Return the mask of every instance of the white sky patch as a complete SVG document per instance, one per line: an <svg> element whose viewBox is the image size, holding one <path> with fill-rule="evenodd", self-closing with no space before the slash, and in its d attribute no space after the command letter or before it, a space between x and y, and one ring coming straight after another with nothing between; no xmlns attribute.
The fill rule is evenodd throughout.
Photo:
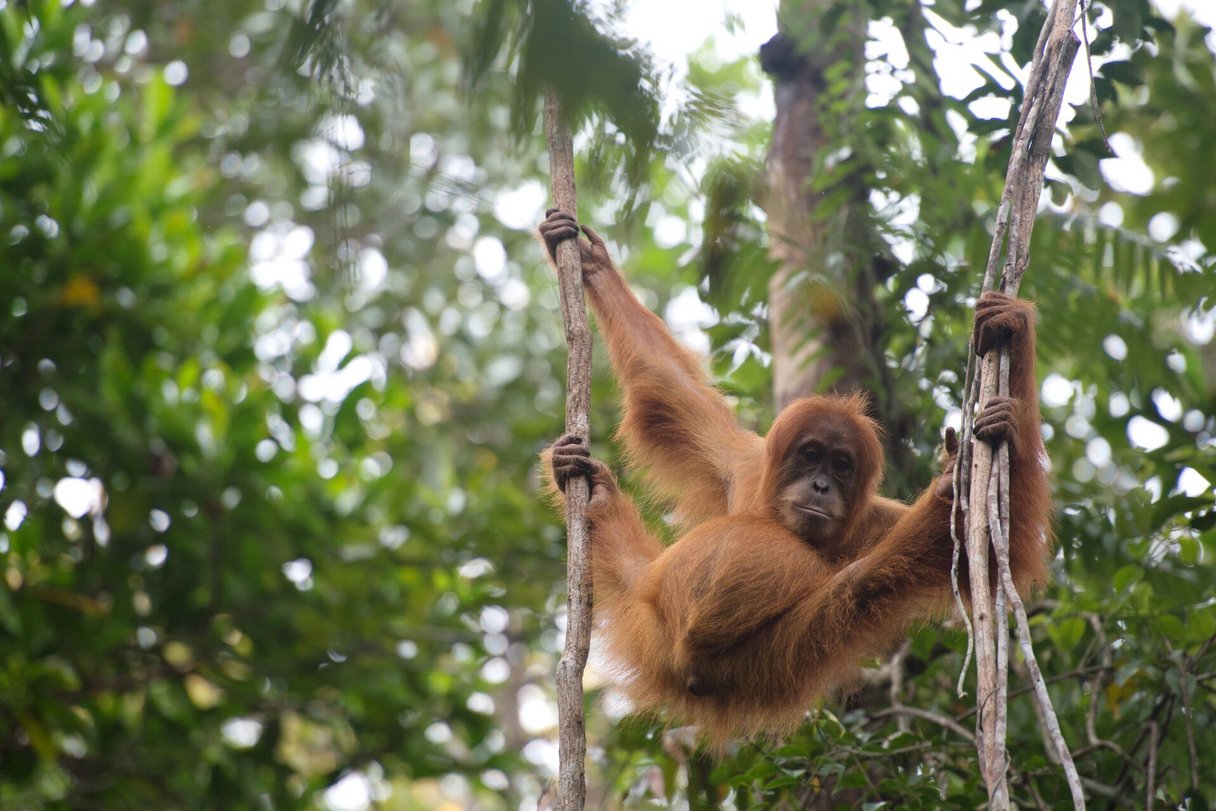
<svg viewBox="0 0 1216 811"><path fill-rule="evenodd" d="M373 788L371 780L365 775L359 772L349 772L334 784L325 790L322 797L323 806L329 811L365 811L371 807L373 796Z"/></svg>
<svg viewBox="0 0 1216 811"><path fill-rule="evenodd" d="M530 684L522 687L519 692L519 721L522 728L530 734L543 734L553 729L557 723L557 712L555 703L551 700L544 690L537 685Z"/></svg>
<svg viewBox="0 0 1216 811"><path fill-rule="evenodd" d="M528 181L516 188L496 195L493 206L494 217L504 226L514 230L527 231L533 229L541 218L548 198L548 194L543 184L538 181Z"/></svg>
<svg viewBox="0 0 1216 811"><path fill-rule="evenodd" d="M329 334L324 348L318 357L316 364L317 371L324 372L336 371L344 358L348 355L353 347L353 341L349 333L339 328Z"/></svg>
<svg viewBox="0 0 1216 811"><path fill-rule="evenodd" d="M1073 387L1071 381L1056 373L1051 373L1043 380L1040 396L1044 405L1051 407L1061 407L1065 405L1071 400L1073 393Z"/></svg>
<svg viewBox="0 0 1216 811"><path fill-rule="evenodd" d="M688 75L688 56L712 39L714 55L724 61L757 54L760 46L777 31L776 0L668 0L662 2L631 1L618 27L620 34L637 40L652 52L661 71L669 68L666 96L678 101L678 93L672 92ZM935 54L934 60L944 94L960 99L986 80L972 65L983 63L1003 86L1012 84L1003 74L1012 73L1025 80L1026 67L1013 64L1008 55L1014 29L1007 12L997 12L1006 23L1001 30L977 36L971 27L953 27L930 9L923 10L934 28L927 35ZM870 22L867 57L885 55L894 70L871 73L867 78L871 105L896 95L906 63L906 50L898 34L886 19ZM1107 182L1117 191L1141 195L1152 189L1153 177L1135 145L1122 149L1115 143L1120 158L1103 160L1100 167ZM1216 28L1216 3L1211 0L1153 0L1168 21L1186 11L1200 23ZM543 202L515 207L504 196L495 206L495 214L508 228L531 228ZM1075 68L1070 74L1062 120L1066 125L1074 113L1071 105L1085 105L1089 96L1089 72ZM775 108L770 90L766 85L755 98L737 98L743 113L770 121ZM1007 116L1010 100L1003 96L974 100L970 109L980 119ZM1091 21L1090 36L1111 26L1111 14L1106 10ZM612 0L594 0L592 8L603 13ZM424 160L426 150L415 148L411 141L411 153ZM1208 37L1209 45L1216 50L1216 32ZM533 194L541 200L546 196L541 188ZM724 25L732 17L737 24Z"/></svg>
<svg viewBox="0 0 1216 811"><path fill-rule="evenodd" d="M1209 0L1153 0L1155 6L1167 20L1173 21L1179 13L1185 10L1200 23L1216 30L1216 4ZM1207 41L1209 47L1216 51L1216 31L1208 36Z"/></svg>
<svg viewBox="0 0 1216 811"><path fill-rule="evenodd" d="M409 338L400 351L401 361L408 367L418 370L429 368L436 360L438 355L438 342L425 316L414 308L406 311L404 322Z"/></svg>
<svg viewBox="0 0 1216 811"><path fill-rule="evenodd" d="M1212 309L1204 313L1197 310L1183 317L1183 327L1186 337L1193 345L1202 346L1211 342L1216 333L1216 309Z"/></svg>
<svg viewBox="0 0 1216 811"><path fill-rule="evenodd" d="M666 115L681 99L678 88L688 75L688 56L713 39L713 54L724 62L758 54L760 46L777 32L776 0L663 0L659 2L632 0L617 27L618 32L645 45L653 55L660 74L667 73L662 94L668 101ZM738 94L734 100L744 114L770 121L775 110L771 92L764 86L757 95ZM601 14L611 6L611 0L592 0L593 12ZM727 18L735 18L736 24L726 26Z"/></svg>
<svg viewBox="0 0 1216 811"><path fill-rule="evenodd" d="M255 235L250 243L251 277L259 288L268 289L279 287L293 300L302 301L310 299L315 293L315 288L311 281L311 270L306 260L314 241L314 235L310 228L290 222L274 223Z"/></svg>
<svg viewBox="0 0 1216 811"><path fill-rule="evenodd" d="M149 513L148 523L156 533L164 533L169 529L172 523L171 518L165 511L158 509L152 509Z"/></svg>
<svg viewBox="0 0 1216 811"><path fill-rule="evenodd" d="M1106 226L1114 228L1121 226L1124 220L1124 212L1122 207L1116 202L1110 201L1100 206L1097 217L1100 223Z"/></svg>
<svg viewBox="0 0 1216 811"><path fill-rule="evenodd" d="M1151 237L1160 242L1167 242L1179 231L1179 222L1177 216L1171 212L1162 211L1154 215L1148 223L1148 230Z"/></svg>
<svg viewBox="0 0 1216 811"><path fill-rule="evenodd" d="M266 225L270 218L270 207L264 200L255 200L246 207L243 217L245 224L252 228L260 228Z"/></svg>
<svg viewBox="0 0 1216 811"><path fill-rule="evenodd" d="M361 250L357 266L358 284L360 289L371 293L381 288L387 280L389 268L385 257L378 249L369 247Z"/></svg>
<svg viewBox="0 0 1216 811"><path fill-rule="evenodd" d="M989 97L977 99L969 104L969 108L978 119L1007 119L1012 105L1011 99L1005 98Z"/></svg>
<svg viewBox="0 0 1216 811"><path fill-rule="evenodd" d="M665 0L658 2L631 0L619 25L620 33L648 46L659 64L672 69L671 83L676 85L688 75L687 57L713 38L715 55L724 61L757 54L760 46L776 32L777 0ZM1009 63L1007 52L1011 44L1013 26L1006 24L1000 32L990 32L977 37L973 29L952 27L930 9L923 11L936 30L928 34L945 94L960 98L983 83L983 77L970 65L985 59L998 77L1004 70L1025 71ZM899 37L884 19L870 23L871 47L885 52L896 73L906 66L906 51ZM1216 4L1210 0L1153 0L1165 18L1171 20L1184 10L1204 25L1216 27ZM1072 70L1066 96L1070 104L1085 104L1089 94L1089 79L1086 70ZM770 91L765 88L757 99L739 99L745 113L770 120L774 109ZM1001 115L1002 105L1007 111L1008 99L977 100L972 111L982 118ZM1109 11L1095 19L1096 27L1104 29L1111 24ZM593 9L601 13L611 5L611 0L594 0ZM895 87L869 88L874 96L893 94ZM730 27L723 23L732 16L739 23ZM1216 34L1209 36L1209 44L1216 49ZM1063 113L1066 120L1073 113L1067 106ZM1009 19L1007 12L997 12L1002 19ZM515 227L499 216L504 225Z"/></svg>
<svg viewBox="0 0 1216 811"><path fill-rule="evenodd" d="M1151 397L1160 415L1165 419L1171 422L1176 422L1181 419L1183 412L1182 402L1165 390L1159 388L1153 390Z"/></svg>
<svg viewBox="0 0 1216 811"><path fill-rule="evenodd" d="M313 567L311 561L306 558L299 558L282 564L283 575L300 590L305 591L311 589L313 582L312 577Z"/></svg>
<svg viewBox="0 0 1216 811"><path fill-rule="evenodd" d="M869 107L880 107L890 103L902 90L905 84L913 80L914 74L907 69L910 61L902 36L894 26L890 18L885 17L878 20L872 20L868 25L868 37L865 46L865 57L872 62L867 69L866 84L868 95L865 103Z"/></svg>
<svg viewBox="0 0 1216 811"><path fill-rule="evenodd" d="M1065 431L1069 436L1075 439L1082 440L1088 437L1091 427L1089 421L1084 417L1078 414L1073 414L1067 418L1064 425Z"/></svg>
<svg viewBox="0 0 1216 811"><path fill-rule="evenodd" d="M1196 433L1200 431L1206 423L1206 415L1197 409L1190 409L1184 416L1182 422L1184 429L1192 433Z"/></svg>
<svg viewBox="0 0 1216 811"><path fill-rule="evenodd" d="M1126 342L1119 336L1115 334L1110 334L1104 338L1103 343L1104 350L1108 356L1117 361L1122 361L1127 357L1128 349Z"/></svg>
<svg viewBox="0 0 1216 811"><path fill-rule="evenodd" d="M154 569L157 569L164 565L168 557L168 548L163 544L154 544L145 551L144 557L147 564Z"/></svg>
<svg viewBox="0 0 1216 811"><path fill-rule="evenodd" d="M323 139L312 139L307 141L302 141L293 146L292 155L306 180L313 185L325 185L332 174L336 172L342 161L341 152L334 146Z"/></svg>
<svg viewBox="0 0 1216 811"><path fill-rule="evenodd" d="M333 403L341 403L353 389L369 380L379 383L386 378L383 360L366 355L356 355L343 364L353 347L353 342L349 334L342 330L336 330L329 334L325 347L318 358L313 372L302 377L299 382L299 393L302 398L311 402L327 401Z"/></svg>
<svg viewBox="0 0 1216 811"><path fill-rule="evenodd" d="M356 388L370 380L377 367L367 355L359 355L337 371L308 374L301 378L299 384L299 395L310 402L342 402Z"/></svg>
<svg viewBox="0 0 1216 811"><path fill-rule="evenodd" d="M1169 439L1169 435L1167 429L1139 415L1135 415L1128 421L1127 432L1129 440L1133 446L1149 451L1157 450L1166 445Z"/></svg>
<svg viewBox="0 0 1216 811"><path fill-rule="evenodd" d="M656 243L660 248L670 249L685 242L688 236L688 230L687 223L681 218L671 215L665 215L658 220L653 229L653 235Z"/></svg>
<svg viewBox="0 0 1216 811"><path fill-rule="evenodd" d="M433 136L424 132L416 132L410 137L409 152L412 164L425 168L430 167L438 158L438 148Z"/></svg>
<svg viewBox="0 0 1216 811"><path fill-rule="evenodd" d="M559 755L557 742L538 738L527 743L524 747L522 753L526 760L552 774L557 774L559 763Z"/></svg>
<svg viewBox="0 0 1216 811"><path fill-rule="evenodd" d="M499 634L505 632L510 623L510 615L504 607L491 605L484 607L480 615L479 622L483 631L489 634Z"/></svg>
<svg viewBox="0 0 1216 811"><path fill-rule="evenodd" d="M1096 466L1101 467L1109 463L1112 459L1112 450L1108 441L1104 438L1099 436L1089 440L1086 445L1086 455L1090 462Z"/></svg>
<svg viewBox="0 0 1216 811"><path fill-rule="evenodd" d="M978 36L971 26L955 27L930 10L925 9L924 14L933 27L926 32L926 40L935 53L935 64L944 94L959 99L986 83L986 78L973 67L973 63L982 63L999 80L1004 71L987 55L1001 53L1004 44L1001 35L995 32L986 32Z"/></svg>
<svg viewBox="0 0 1216 811"><path fill-rule="evenodd" d="M697 290L692 287L686 287L676 294L667 305L665 319L680 342L688 346L700 354L708 354L711 348L709 339L703 330L717 322L713 309L701 300Z"/></svg>
<svg viewBox="0 0 1216 811"><path fill-rule="evenodd" d="M19 529L28 514L28 509L25 503L20 500L15 500L5 512L4 521L5 528L11 531L15 531Z"/></svg>
<svg viewBox="0 0 1216 811"><path fill-rule="evenodd" d="M236 748L247 749L255 745L259 740L263 730L263 724L253 718L234 718L223 722L221 729L221 733L226 743Z"/></svg>
<svg viewBox="0 0 1216 811"><path fill-rule="evenodd" d="M100 513L104 504L104 488L100 479L96 478L87 479L72 477L59 479L53 490L54 500L73 518L79 519L87 515Z"/></svg>
<svg viewBox="0 0 1216 811"><path fill-rule="evenodd" d="M905 294L904 303L905 309L909 319L914 323L918 323L924 318L928 311L930 300L927 294L919 288L912 288Z"/></svg>
<svg viewBox="0 0 1216 811"><path fill-rule="evenodd" d="M495 703L492 697L485 693L481 692L475 692L469 696L466 702L466 706L472 711L485 715L493 715L495 708Z"/></svg>
<svg viewBox="0 0 1216 811"><path fill-rule="evenodd" d="M303 176L313 188L307 192L310 206L327 197L327 185L331 178L337 177L343 182L356 188L366 186L370 181L371 166L365 161L351 161L348 154L361 148L365 142L364 130L354 114L329 114L318 124L315 137L300 141L293 145L291 153Z"/></svg>
<svg viewBox="0 0 1216 811"><path fill-rule="evenodd" d="M495 657L487 661L482 667L480 675L483 680L490 684L500 684L505 683L510 676L511 670L510 665L507 660L501 657Z"/></svg>
<svg viewBox="0 0 1216 811"><path fill-rule="evenodd" d="M869 40L864 48L867 59L875 59L882 58L897 70L906 69L910 63L910 58L902 37L888 16L878 20L872 20L868 25L868 32Z"/></svg>
<svg viewBox="0 0 1216 811"><path fill-rule="evenodd" d="M470 183L478 181L479 177L479 171L476 163L471 156L463 154L444 154L440 159L440 171L449 178Z"/></svg>
<svg viewBox="0 0 1216 811"><path fill-rule="evenodd" d="M26 455L32 457L38 454L41 448L41 435L37 426L32 423L25 426L22 432L21 440L22 448Z"/></svg>
<svg viewBox="0 0 1216 811"><path fill-rule="evenodd" d="M1213 485L1201 473L1187 466L1180 474L1177 485L1177 491L1189 497L1198 497L1210 493Z"/></svg>
<svg viewBox="0 0 1216 811"><path fill-rule="evenodd" d="M176 87L181 85L185 82L189 75L189 70L187 64L180 60L174 60L166 65L163 71L164 79L167 85Z"/></svg>
<svg viewBox="0 0 1216 811"><path fill-rule="evenodd" d="M624 34L649 44L657 60L674 65L687 73L687 55L697 50L713 36L717 53L723 60L732 60L744 55L757 53L761 45L776 33L776 2L732 2L728 0L665 0L658 2L635 0L627 9L623 23ZM729 14L737 16L741 24L731 31L723 24Z"/></svg>
<svg viewBox="0 0 1216 811"><path fill-rule="evenodd" d="M1104 159L1098 162L1103 177L1113 190L1130 194L1143 195L1152 191L1155 176L1142 157L1140 145L1131 136L1124 133L1117 132L1111 134L1109 139L1112 147L1119 157Z"/></svg>
<svg viewBox="0 0 1216 811"><path fill-rule="evenodd" d="M477 235L480 225L478 218L469 212L462 212L457 215L453 224L445 234L445 242L455 250L465 252L473 245L473 240Z"/></svg>
<svg viewBox="0 0 1216 811"><path fill-rule="evenodd" d="M358 150L364 145L365 137L363 129L355 116L348 114L329 114L319 122L317 131L331 143L338 148L350 151Z"/></svg>
<svg viewBox="0 0 1216 811"><path fill-rule="evenodd" d="M445 722L434 722L428 726L424 732L424 737L433 744L444 744L450 742L453 738L451 729Z"/></svg>
<svg viewBox="0 0 1216 811"><path fill-rule="evenodd" d="M496 284L505 280L507 269L507 253L501 241L495 237L485 236L477 239L473 245L473 259L478 274L489 283Z"/></svg>

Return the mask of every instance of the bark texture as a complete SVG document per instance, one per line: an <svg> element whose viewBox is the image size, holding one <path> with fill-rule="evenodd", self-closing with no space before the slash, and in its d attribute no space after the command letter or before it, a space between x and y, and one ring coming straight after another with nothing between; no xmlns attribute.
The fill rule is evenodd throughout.
<svg viewBox="0 0 1216 811"><path fill-rule="evenodd" d="M1075 809L1085 809L1084 793L1068 747L1065 742L1033 650L1025 609L1011 579L1008 552L1010 483L1008 448L1002 445L995 451L984 442L972 443L969 464L962 463L968 454L961 455L956 481L969 477L964 509L973 612L972 620L977 670L977 748L989 795L989 808L1004 811L1010 807L1007 776L1009 764L1006 756L1008 607L1013 609L1019 641L1054 755L1065 772ZM1078 0L1054 0L1037 43L1017 128L982 289L998 289L1015 296L1029 263L1029 245L1066 82L1080 42L1072 32ZM1008 353L986 354L978 376L968 388L968 406L982 406L990 396L1009 394ZM987 573L993 556L1001 579L991 589ZM964 443L972 430L969 418L964 421Z"/></svg>
<svg viewBox="0 0 1216 811"><path fill-rule="evenodd" d="M766 180L763 198L775 271L769 283L769 325L776 407L780 408L799 397L821 391L870 392L873 414L891 437L903 436L912 426L893 394L893 381L884 359L885 316L874 294L890 269L885 247L873 227L869 203L868 169L854 154L840 150L864 105L864 46L867 21L863 9L829 0L802 0L782 4L778 34L761 48L761 66L773 78L776 112L766 164ZM905 481L910 461L906 447L892 443L886 447L888 467L897 483ZM851 163L830 185L816 178L842 160ZM850 76L846 82L828 77ZM822 24L827 14L833 24Z"/></svg>
<svg viewBox="0 0 1216 811"><path fill-rule="evenodd" d="M586 514L589 492L586 478L571 479L565 492L568 547L567 629L564 648L557 667L556 679L559 719L559 767L558 808L562 811L582 811L586 796L585 754L586 745L583 679L590 643L592 592L589 537ZM575 239L558 245L557 260L562 315L569 351L567 377L566 432L590 439L589 410L592 338L587 322L580 256ZM571 132L556 95L551 92L546 94L544 113L549 152L552 194L557 208L576 215L577 211Z"/></svg>

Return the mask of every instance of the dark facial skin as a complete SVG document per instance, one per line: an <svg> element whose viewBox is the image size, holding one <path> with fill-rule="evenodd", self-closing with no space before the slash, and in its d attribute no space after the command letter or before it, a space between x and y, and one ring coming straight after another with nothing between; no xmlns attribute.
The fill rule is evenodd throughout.
<svg viewBox="0 0 1216 811"><path fill-rule="evenodd" d="M812 544L830 540L843 528L855 495L856 483L856 465L848 444L837 439L808 436L791 449L784 461L777 496L777 518L787 529Z"/></svg>

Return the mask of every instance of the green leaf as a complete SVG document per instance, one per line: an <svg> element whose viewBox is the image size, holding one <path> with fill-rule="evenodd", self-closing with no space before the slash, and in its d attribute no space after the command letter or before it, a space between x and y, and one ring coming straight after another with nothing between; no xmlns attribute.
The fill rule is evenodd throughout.
<svg viewBox="0 0 1216 811"><path fill-rule="evenodd" d="M1133 62L1124 60L1120 61L1116 60L1104 63L1097 71L1103 77L1122 84L1134 87L1144 85L1145 81L1140 71Z"/></svg>
<svg viewBox="0 0 1216 811"><path fill-rule="evenodd" d="M1140 582L1143 578L1143 567L1136 565L1125 565L1115 572L1112 582L1114 593L1120 595L1124 594L1135 584Z"/></svg>
<svg viewBox="0 0 1216 811"><path fill-rule="evenodd" d="M1085 620L1079 617L1070 617L1048 625L1048 632L1059 651L1066 652L1071 651L1081 640L1087 628Z"/></svg>
<svg viewBox="0 0 1216 811"><path fill-rule="evenodd" d="M1156 631L1167 639L1176 643L1186 639L1186 634L1182 622L1178 617L1171 614L1161 614L1152 618L1152 625Z"/></svg>

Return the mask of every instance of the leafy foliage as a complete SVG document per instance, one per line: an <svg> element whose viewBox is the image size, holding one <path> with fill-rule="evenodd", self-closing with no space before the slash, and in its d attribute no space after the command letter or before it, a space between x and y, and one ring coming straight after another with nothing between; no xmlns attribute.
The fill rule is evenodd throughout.
<svg viewBox="0 0 1216 811"><path fill-rule="evenodd" d="M764 317L768 273L758 192L768 125L741 113L735 99L762 87L755 63L695 56L686 84L667 84L640 53L566 3L290 3L229 0L68 4L48 0L0 8L0 574L0 806L19 808L145 808L534 806L552 767L550 675L561 632L563 535L535 490L535 454L560 428L563 353L552 282L530 234L546 203L535 97L563 74L587 111L580 170L583 219L603 228L644 300L710 349L712 365L747 421L762 429L772 415ZM1096 94L1115 147L1139 146L1151 180L1128 192L1128 163L1109 159L1087 101L1077 98L1055 159L1024 290L1039 301L1043 406L1059 501L1057 580L1034 609L1036 643L1088 790L1115 807L1145 805L1151 758L1156 804L1203 808L1215 794L1212 589L1216 536L1212 336L1214 65L1209 32L1189 20L1163 21L1145 0L1113 0L1093 9ZM928 475L941 414L957 407L977 265L982 267L1020 93L1011 65L1026 62L1042 16L1038 4L873 2L864 84L826 71L860 94L838 110L839 149L824 150L816 191L860 212L890 264L877 293L894 396L912 416L910 488ZM681 735L642 718L617 724L610 700L591 708L592 786L608 805L975 807L984 797L970 740L974 700L953 694L965 642L958 629L924 628L852 698L820 709L791 741L747 744L716 764L689 755ZM1009 722L1016 799L1053 808L1066 793L1042 746L1028 697L1015 697ZM942 41L965 36L987 49L969 90L943 95ZM600 360L593 400L597 451L610 457L613 387ZM586 74L569 73L545 60L579 30ZM832 195L843 182L864 184L866 195ZM656 117L655 87L673 94Z"/></svg>

